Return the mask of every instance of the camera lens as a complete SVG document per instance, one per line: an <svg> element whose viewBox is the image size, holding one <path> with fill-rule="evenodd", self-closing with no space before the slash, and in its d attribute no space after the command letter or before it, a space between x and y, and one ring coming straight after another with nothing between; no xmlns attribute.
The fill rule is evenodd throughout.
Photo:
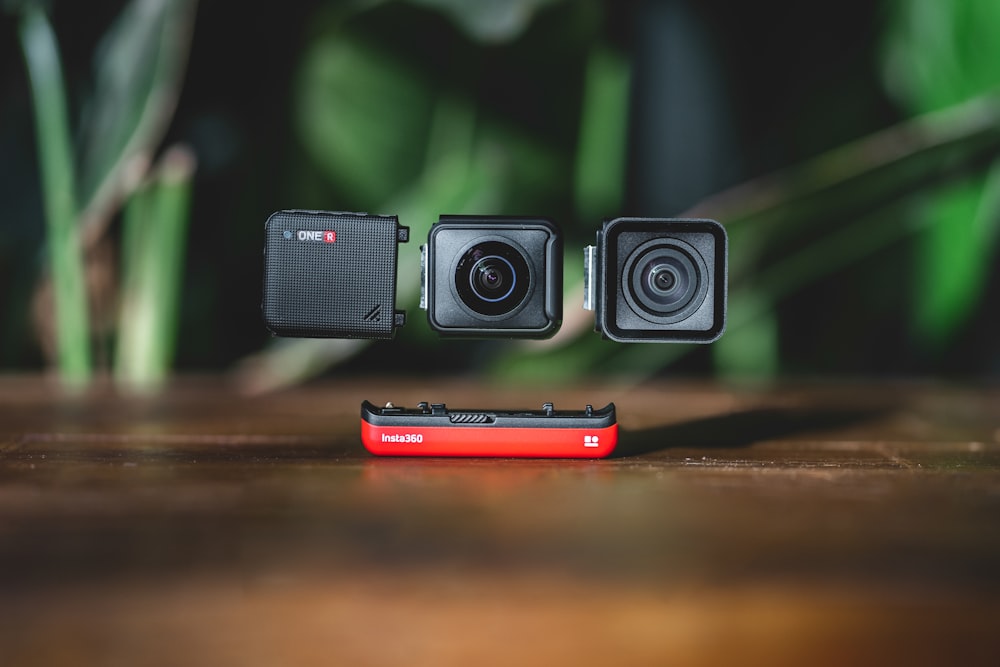
<svg viewBox="0 0 1000 667"><path fill-rule="evenodd" d="M488 241L470 248L459 261L456 269L455 286L459 296L464 304L477 313L488 316L504 315L516 309L524 300L528 293L530 285L530 273L528 265L521 252L509 244L498 241Z"/></svg>
<svg viewBox="0 0 1000 667"><path fill-rule="evenodd" d="M671 267L664 265L660 265L653 268L649 275L650 277L649 283L652 290L658 294L670 294L673 290L677 283L677 279L676 274Z"/></svg>
<svg viewBox="0 0 1000 667"><path fill-rule="evenodd" d="M499 301L508 296L516 285L516 277L512 266L507 260L497 256L491 256L482 259L476 263L470 274L470 281L473 292L482 300L492 302Z"/></svg>
<svg viewBox="0 0 1000 667"><path fill-rule="evenodd" d="M680 240L666 238L653 240L642 244L633 250L626 262L623 274L623 293L630 307L643 318L659 324L671 324L687 318L700 307L707 293L707 268L704 261L696 250Z"/></svg>

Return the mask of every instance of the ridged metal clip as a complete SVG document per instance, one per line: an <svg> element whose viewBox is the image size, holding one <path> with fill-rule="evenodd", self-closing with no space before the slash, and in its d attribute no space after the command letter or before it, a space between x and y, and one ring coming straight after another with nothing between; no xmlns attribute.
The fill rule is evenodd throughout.
<svg viewBox="0 0 1000 667"><path fill-rule="evenodd" d="M583 308L586 310L595 310L596 283L597 275L596 256L597 250L596 246L591 245L584 248L584 291Z"/></svg>

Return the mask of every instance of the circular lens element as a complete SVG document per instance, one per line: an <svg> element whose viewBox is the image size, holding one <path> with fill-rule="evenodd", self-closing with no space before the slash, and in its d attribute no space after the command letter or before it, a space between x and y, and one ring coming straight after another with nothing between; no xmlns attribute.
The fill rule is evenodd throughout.
<svg viewBox="0 0 1000 667"><path fill-rule="evenodd" d="M678 239L664 238L646 242L634 249L627 259L624 267L622 288L627 302L633 311L645 319L658 324L672 324L690 317L703 303L708 291L708 273L704 260L694 248Z"/></svg>
<svg viewBox="0 0 1000 667"><path fill-rule="evenodd" d="M496 255L484 257L477 261L470 271L470 287L475 295L486 302L496 302L501 301L510 295L516 286L517 281L513 266L509 261L502 257Z"/></svg>
<svg viewBox="0 0 1000 667"><path fill-rule="evenodd" d="M650 274L650 288L655 291L662 294L667 294L672 291L677 282L676 274L670 267L664 266L657 266Z"/></svg>
<svg viewBox="0 0 1000 667"><path fill-rule="evenodd" d="M524 300L528 293L530 285L530 270L521 252L509 244L498 241L488 241L474 246L465 252L457 265L455 277L455 288L463 303L474 312L488 316L504 315L516 309Z"/></svg>

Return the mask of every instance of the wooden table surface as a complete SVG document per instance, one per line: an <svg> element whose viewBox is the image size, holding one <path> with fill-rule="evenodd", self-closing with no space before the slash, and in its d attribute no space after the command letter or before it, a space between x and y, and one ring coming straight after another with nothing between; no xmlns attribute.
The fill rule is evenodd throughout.
<svg viewBox="0 0 1000 667"><path fill-rule="evenodd" d="M344 379L265 396L242 397L220 378L182 379L158 397L127 398L106 387L78 397L64 396L39 377L0 377L0 665L359 665L1000 664L1000 388L934 382L804 383L736 387L679 381L629 387L601 383L569 388L486 386L467 380ZM359 403L364 399L410 405L427 399L456 407L537 408L546 400L566 409L616 401L623 433L618 457L600 461L372 458L359 443Z"/></svg>

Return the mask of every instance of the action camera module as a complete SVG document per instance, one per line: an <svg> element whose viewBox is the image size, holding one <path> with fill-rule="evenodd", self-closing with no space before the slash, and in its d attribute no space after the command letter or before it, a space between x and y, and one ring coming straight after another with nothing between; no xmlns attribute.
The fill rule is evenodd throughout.
<svg viewBox="0 0 1000 667"><path fill-rule="evenodd" d="M265 225L265 261L262 312L266 326L274 335L302 337L392 339L396 328L405 322L405 313L395 310L397 245L408 240L408 228L400 226L396 217L366 214L294 210L283 210L271 215Z"/></svg>
<svg viewBox="0 0 1000 667"><path fill-rule="evenodd" d="M548 338L558 330L562 317L562 240L558 228L548 219L492 216L442 216L431 228L426 245L421 247L422 271L421 307L426 310L430 327L443 336Z"/></svg>
<svg viewBox="0 0 1000 667"><path fill-rule="evenodd" d="M589 246L585 252L585 309L595 310L595 329L608 339L623 342L683 342L708 343L718 339L725 329L727 290L727 237L724 227L712 219L670 219L618 218L605 222L598 233L596 246Z"/></svg>

